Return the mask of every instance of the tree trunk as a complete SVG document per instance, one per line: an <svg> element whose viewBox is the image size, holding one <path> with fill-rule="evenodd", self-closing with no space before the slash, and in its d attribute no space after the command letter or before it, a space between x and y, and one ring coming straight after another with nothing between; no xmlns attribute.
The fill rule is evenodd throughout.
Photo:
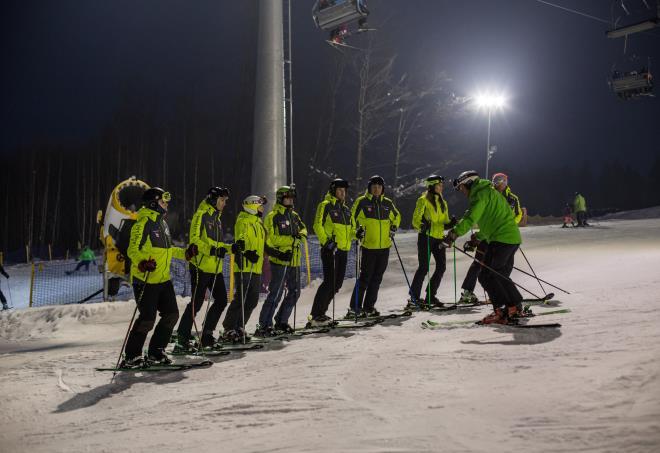
<svg viewBox="0 0 660 453"><path fill-rule="evenodd" d="M40 221L39 244L41 245L45 244L46 227L47 223L47 212L49 197L50 168L51 166L51 155L47 159L47 163L45 183L45 189L42 193L43 199L42 204L42 208L41 212Z"/></svg>
<svg viewBox="0 0 660 453"><path fill-rule="evenodd" d="M51 235L51 239L50 243L54 245L57 238L57 233L59 218L58 219L59 212L61 193L62 174L63 166L63 153L61 153L59 157L59 163L57 183L57 187L55 200L55 205L53 211L53 217Z"/></svg>

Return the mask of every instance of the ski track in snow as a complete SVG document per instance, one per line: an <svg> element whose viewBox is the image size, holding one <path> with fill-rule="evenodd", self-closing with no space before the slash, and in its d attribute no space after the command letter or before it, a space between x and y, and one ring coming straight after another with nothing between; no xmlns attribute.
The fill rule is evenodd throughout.
<svg viewBox="0 0 660 453"><path fill-rule="evenodd" d="M495 452L525 451L562 452L660 452L660 251L660 219L607 221L592 229L563 229L553 226L523 228L524 250L540 277L572 291L570 296L553 289L560 308L571 308L571 313L545 316L529 322L561 322L562 329L515 330L504 327L462 327L433 331L420 329L421 320L478 320L488 311L485 307L441 314L415 313L412 317L389 320L374 327L286 341L260 350L215 357L212 368L164 373L120 374L110 384L111 373L95 372L94 367L114 365L134 304L121 302L39 308L0 313L0 452L28 452L204 451L315 452ZM408 291L393 250L377 304L383 313L401 307ZM410 278L416 266L415 235L406 234L396 237ZM448 269L438 294L442 300L454 301L452 254L448 254ZM337 297L337 316L344 315L354 283L348 279ZM309 312L315 289L304 289L298 308L298 325ZM515 280L537 294L542 290L535 281L514 271ZM470 262L457 252L458 286ZM520 254L515 265L527 269ZM253 329L260 305L252 316ZM187 300L179 300L181 312Z"/></svg>

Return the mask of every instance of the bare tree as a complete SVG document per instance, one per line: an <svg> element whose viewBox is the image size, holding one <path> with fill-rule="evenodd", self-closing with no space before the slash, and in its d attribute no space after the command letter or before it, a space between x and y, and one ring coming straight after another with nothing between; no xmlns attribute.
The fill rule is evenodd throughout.
<svg viewBox="0 0 660 453"><path fill-rule="evenodd" d="M356 174L356 185L360 187L362 179L363 161L368 145L384 132L384 125L387 119L387 107L391 107L393 98L392 69L396 56L391 56L384 59L379 58L373 45L373 38L370 37L366 48L357 55L356 64L358 74L359 88L357 111L358 112L357 125Z"/></svg>

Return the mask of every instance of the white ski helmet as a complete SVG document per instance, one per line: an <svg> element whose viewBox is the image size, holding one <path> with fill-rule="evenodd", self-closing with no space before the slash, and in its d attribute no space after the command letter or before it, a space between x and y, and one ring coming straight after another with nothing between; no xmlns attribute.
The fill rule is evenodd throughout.
<svg viewBox="0 0 660 453"><path fill-rule="evenodd" d="M479 176L477 172L472 170L468 170L470 171L465 171L458 176L458 177L453 180L453 186L457 191L461 185L465 185L469 189L475 181L479 180Z"/></svg>
<svg viewBox="0 0 660 453"><path fill-rule="evenodd" d="M250 195L243 200L242 205L244 210L249 213L255 215L258 213L258 207L264 205L268 202L265 196L254 195Z"/></svg>

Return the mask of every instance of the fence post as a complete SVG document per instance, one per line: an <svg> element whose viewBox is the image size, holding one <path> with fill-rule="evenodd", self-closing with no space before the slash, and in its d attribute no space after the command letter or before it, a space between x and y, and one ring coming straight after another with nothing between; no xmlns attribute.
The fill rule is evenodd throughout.
<svg viewBox="0 0 660 453"><path fill-rule="evenodd" d="M29 304L30 309L33 305L33 292L35 276L35 265L36 264L32 263L31 268L31 279L30 283Z"/></svg>
<svg viewBox="0 0 660 453"><path fill-rule="evenodd" d="M4 265L4 259L3 252L0 252L0 265Z"/></svg>
<svg viewBox="0 0 660 453"><path fill-rule="evenodd" d="M48 247L49 257L49 261L52 261L52 246L49 242Z"/></svg>
<svg viewBox="0 0 660 453"><path fill-rule="evenodd" d="M27 244L25 245L26 257L26 263L29 263L30 261L29 245Z"/></svg>
<svg viewBox="0 0 660 453"><path fill-rule="evenodd" d="M65 260L67 260L68 262L69 256L69 251L67 248L65 256Z"/></svg>

